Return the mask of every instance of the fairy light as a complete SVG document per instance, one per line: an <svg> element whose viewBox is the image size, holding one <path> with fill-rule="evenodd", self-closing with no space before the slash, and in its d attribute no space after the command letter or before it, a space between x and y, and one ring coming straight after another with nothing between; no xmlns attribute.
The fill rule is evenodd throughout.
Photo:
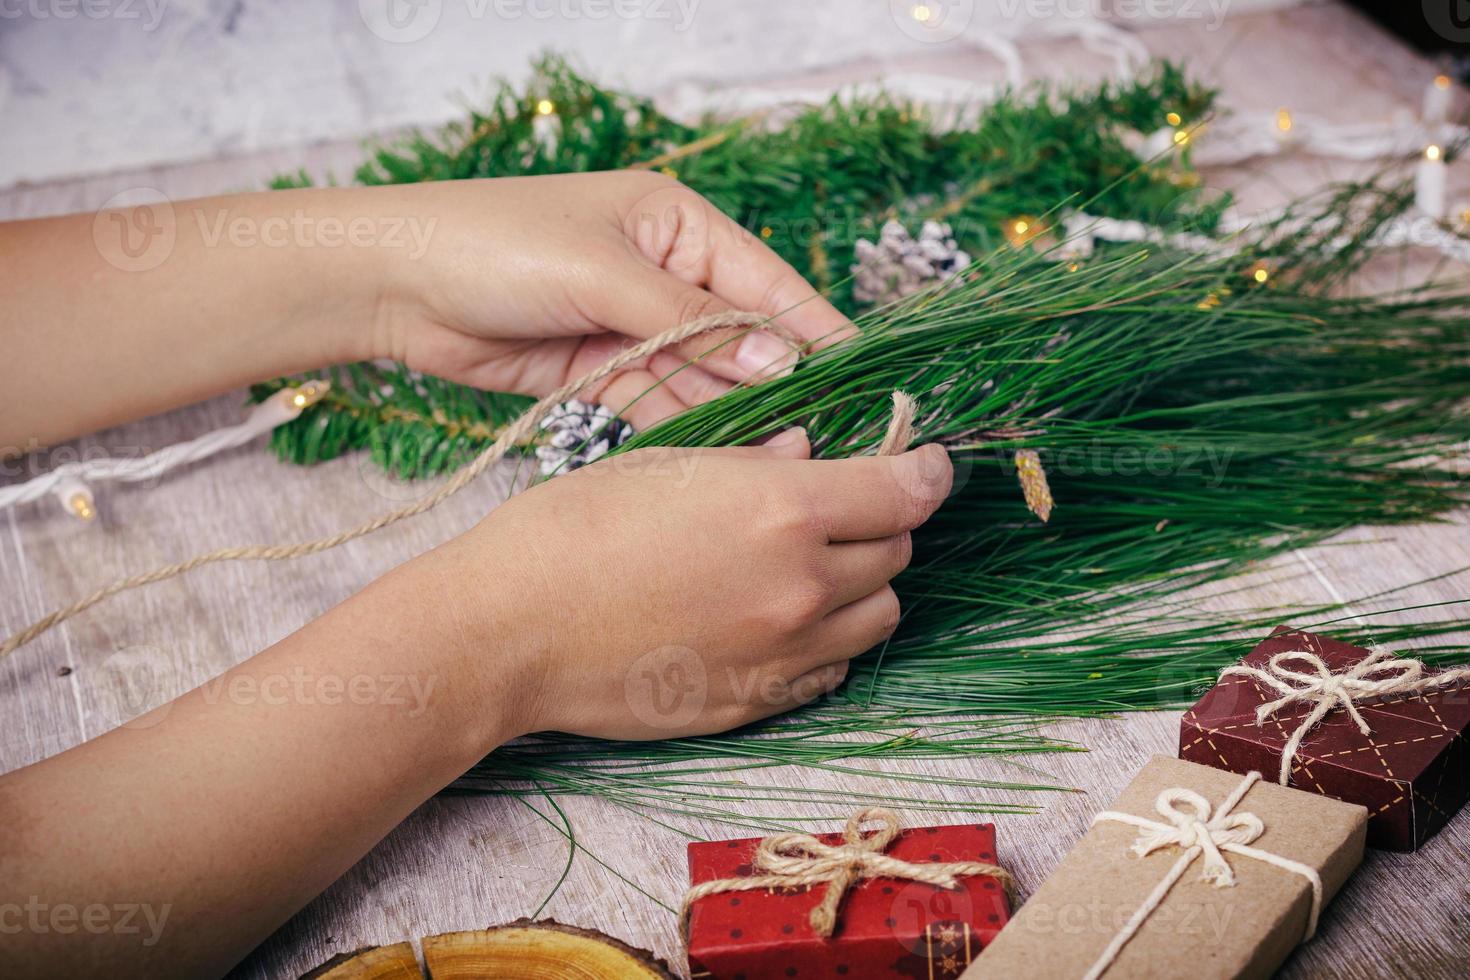
<svg viewBox="0 0 1470 980"><path fill-rule="evenodd" d="M1432 126L1437 126L1445 122L1450 112L1452 96L1451 90L1452 80L1448 75L1442 73L1435 76L1424 92L1422 111L1423 121Z"/></svg>
<svg viewBox="0 0 1470 980"><path fill-rule="evenodd" d="M322 399L330 388L330 383L318 380L306 381L296 388L283 389L282 396L291 407L299 411L315 404Z"/></svg>
<svg viewBox="0 0 1470 980"><path fill-rule="evenodd" d="M1177 146L1183 146L1188 144L1191 138L1190 133L1184 129L1176 129L1172 136L1173 143Z"/></svg>
<svg viewBox="0 0 1470 980"><path fill-rule="evenodd" d="M96 516L95 504L90 494L85 491L75 491L67 500L67 508L72 515L83 521L93 521Z"/></svg>
<svg viewBox="0 0 1470 980"><path fill-rule="evenodd" d="M535 108L538 115L547 116L554 114L556 110L555 104L552 100L543 98L538 101Z"/></svg>
<svg viewBox="0 0 1470 980"><path fill-rule="evenodd" d="M1001 226L1002 234L1009 245L1016 248L1023 248L1050 231L1046 222L1032 215L1018 215L1004 221Z"/></svg>
<svg viewBox="0 0 1470 980"><path fill-rule="evenodd" d="M770 239L773 234L773 229L769 226L762 226L760 230L760 237L763 239Z"/></svg>
<svg viewBox="0 0 1470 980"><path fill-rule="evenodd" d="M933 10L926 4L916 4L911 9L910 13L912 18L917 22L921 24L926 24L930 22L933 17Z"/></svg>
<svg viewBox="0 0 1470 980"><path fill-rule="evenodd" d="M1182 116L1177 112L1171 111L1166 114L1165 118L1168 124L1172 127L1177 127L1181 125L1182 121Z"/></svg>
<svg viewBox="0 0 1470 980"><path fill-rule="evenodd" d="M1288 108L1282 107L1277 110L1276 117L1276 127L1279 133L1284 134L1288 133L1293 129L1294 121L1291 113Z"/></svg>
<svg viewBox="0 0 1470 980"><path fill-rule="evenodd" d="M1263 285L1267 283L1271 277L1271 270L1269 265L1263 261L1258 261L1251 266L1247 271L1248 276L1256 283Z"/></svg>
<svg viewBox="0 0 1470 980"><path fill-rule="evenodd" d="M1419 210L1437 220L1441 219L1445 213L1446 193L1446 169L1443 151L1440 145L1432 143L1425 147L1422 158L1415 172L1415 203Z"/></svg>

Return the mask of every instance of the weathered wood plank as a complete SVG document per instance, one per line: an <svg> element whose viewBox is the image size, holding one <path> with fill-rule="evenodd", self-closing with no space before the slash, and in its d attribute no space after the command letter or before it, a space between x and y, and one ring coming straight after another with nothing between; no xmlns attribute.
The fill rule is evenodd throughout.
<svg viewBox="0 0 1470 980"><path fill-rule="evenodd" d="M324 555L287 565L224 565L126 596L82 616L0 664L0 695L10 723L0 728L0 771L25 765L99 733L205 680L310 620L391 566L465 529L504 496L509 474L501 470L433 513ZM83 528L46 503L0 515L0 622L11 627L114 577L217 545L319 536L377 514L424 487L395 487L359 458L303 469L276 464L253 445L170 477L156 487L105 487L98 525ZM435 933L479 928L535 912L555 883L567 853L561 833L514 800L446 796L430 801L238 967L240 978L297 976L339 952ZM1155 53L1189 56L1236 106L1270 110L1280 104L1342 122L1414 111L1430 66L1340 6L1237 18L1211 34L1179 26L1140 35ZM1470 893L1462 871L1470 855L1470 822L1463 816L1414 856L1375 854L1331 908L1319 939L1293 958L1288 976L1459 975L1470 947ZM993 799L1033 801L1046 809L1040 816L999 816L1001 855L1026 889L1034 887L1150 754L1175 751L1177 712L1049 725L1049 733L1094 747L1088 754L1031 757L1022 761L1079 793L990 794ZM1449 526L1353 532L1351 541L1284 560L1230 599L1202 597L1201 608L1222 610L1252 603L1309 602L1361 595L1458 568L1470 553L1470 517ZM347 143L0 193L0 216L15 217L95 207L122 187L148 185L178 197L256 186L270 173L300 166L346 172L359 151ZM681 837L600 801L574 798L563 803L584 848L669 906L676 906L685 875ZM543 914L600 929L682 964L673 917L584 854ZM78 441L81 451L154 449L237 419L241 399L227 397ZM1252 206L1267 206L1355 168L1294 157L1216 175ZM1095 78L1110 65L1068 40L1030 47L1036 72ZM1004 779L1035 778L1000 759L980 758L958 763L909 763L905 770ZM997 65L968 53L938 52L925 63L881 66L998 79ZM752 774L751 783L827 787L851 783L830 775L790 771ZM1470 577L1462 573L1417 591L1406 602L1470 596ZM729 837L729 827L683 820L691 834ZM983 803L986 795L952 788L935 791L936 798ZM1411 272L1392 262L1377 275L1389 284ZM765 812L810 813L812 808L763 806ZM861 64L841 78L860 77L880 67Z"/></svg>

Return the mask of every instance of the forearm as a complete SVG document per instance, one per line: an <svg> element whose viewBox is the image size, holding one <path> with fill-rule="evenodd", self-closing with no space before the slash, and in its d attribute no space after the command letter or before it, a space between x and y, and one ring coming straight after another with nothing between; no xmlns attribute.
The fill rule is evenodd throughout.
<svg viewBox="0 0 1470 980"><path fill-rule="evenodd" d="M442 593L452 565L439 558L408 564L301 631L190 694L99 739L0 779L0 909L7 909L0 972L6 975L218 975L346 870L414 808L519 729L497 684L514 673L483 669L488 651L460 649L431 596ZM81 928L74 912L100 905L110 910L103 929ZM120 928L121 908L133 908L133 931Z"/></svg>
<svg viewBox="0 0 1470 980"><path fill-rule="evenodd" d="M18 452L187 403L266 378L379 354L388 345L383 270L415 241L404 230L390 240L381 202L363 189L282 192L202 199L157 206L0 224L0 260L6 271L0 290L0 344L7 352L5 376L0 384L0 451Z"/></svg>

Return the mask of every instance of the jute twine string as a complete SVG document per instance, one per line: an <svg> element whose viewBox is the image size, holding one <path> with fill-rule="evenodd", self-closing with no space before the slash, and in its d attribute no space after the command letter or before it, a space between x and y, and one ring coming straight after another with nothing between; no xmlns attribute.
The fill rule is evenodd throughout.
<svg viewBox="0 0 1470 980"><path fill-rule="evenodd" d="M1106 821L1128 823L1141 829L1131 849L1140 858L1165 847L1179 847L1183 851L1170 870L1134 912L1087 972L1082 980L1096 980L1110 969L1123 949L1165 899L1196 858L1204 856L1201 879L1218 887L1234 887L1235 875L1222 851L1237 854L1273 865L1306 878L1313 896L1302 941L1309 940L1315 934L1322 904L1323 886L1319 873L1310 866L1249 845L1261 836L1266 826L1255 814L1234 810L1261 775L1251 771L1214 810L1203 796L1189 788L1175 787L1162 790L1155 799L1155 809L1167 822L1156 821L1125 812L1103 811L1094 816L1093 824Z"/></svg>
<svg viewBox="0 0 1470 980"><path fill-rule="evenodd" d="M823 884L827 887L819 904L810 913L809 921L816 936L829 938L835 930L840 904L851 887L862 879L882 877L923 883L950 889L959 887L959 877L986 876L998 879L1010 894L1014 886L1009 872L993 864L975 861L913 863L884 854L901 829L897 816L888 809L876 807L862 810L849 817L843 832L844 844L829 846L810 834L780 833L760 840L752 861L753 876L713 880L692 886L685 894L680 914L680 926L687 939L692 905L704 897L728 892L767 889L788 889ZM862 824L876 820L882 826L864 838Z"/></svg>
<svg viewBox="0 0 1470 980"><path fill-rule="evenodd" d="M1283 747L1278 782L1283 786L1289 784L1292 766L1305 737L1335 709L1344 707L1363 735L1370 736L1372 729L1357 708L1356 701L1402 694L1425 694L1437 689L1470 682L1470 667L1460 667L1426 675L1426 665L1418 659L1396 657L1391 651L1376 649L1346 671L1334 673L1320 656L1310 651L1286 651L1271 656L1266 669L1240 664L1226 668L1219 676L1247 676L1279 693L1281 697L1257 707L1256 718L1258 726L1279 710L1299 701L1312 702L1314 706L1297 727ZM1289 665L1295 661L1309 669L1295 669Z"/></svg>
<svg viewBox="0 0 1470 980"><path fill-rule="evenodd" d="M729 311L694 319L622 351L591 372L552 391L502 430L493 443L430 495L360 525L325 538L293 544L224 547L144 573L120 579L67 606L50 613L7 638L0 646L0 657L6 656L59 624L121 592L167 580L206 565L227 561L256 560L278 561L298 558L325 551L429 510L461 491L520 443L530 438L550 410L636 361L700 335L721 329L743 327L769 331L787 341L798 353L805 349L804 342L762 314L738 311ZM894 393L894 415L879 453L889 455L904 451L912 438L913 400L899 391Z"/></svg>

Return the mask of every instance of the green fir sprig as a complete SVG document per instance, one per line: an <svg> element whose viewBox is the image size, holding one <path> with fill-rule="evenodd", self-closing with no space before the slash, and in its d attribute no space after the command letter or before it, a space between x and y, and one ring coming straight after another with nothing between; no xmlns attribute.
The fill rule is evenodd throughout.
<svg viewBox="0 0 1470 980"><path fill-rule="evenodd" d="M520 794L592 792L626 807L737 821L756 820L752 805L788 810L800 802L832 811L865 795L858 778L872 766L918 787L903 806L960 806L916 794L937 782L981 792L1042 788L1046 780L994 783L893 771L882 763L1068 750L1035 730L1039 719L1183 704L1276 623L1325 624L1346 640L1412 644L1430 663L1463 659L1464 606L1399 614L1400 590L1361 600L1381 622L1344 624L1336 604L1204 613L1198 587L1227 602L1234 577L1356 525L1440 521L1468 498L1460 463L1470 442L1470 292L1426 286L1385 297L1351 296L1343 287L1373 252L1372 235L1407 206L1407 191L1394 185L1348 187L1301 204L1278 222L1206 255L1119 244L1078 262L1004 241L1003 223L1022 214L1050 220L1062 205L1165 227L1212 232L1224 201L1198 191L1185 158L1143 162L1130 147L1172 112L1191 122L1209 113L1212 98L1166 64L1141 82L1060 95L1034 92L1004 97L967 129L940 133L919 108L883 98L801 111L777 128L766 119L684 126L659 116L647 102L606 91L549 60L526 92L503 91L490 110L445 133L381 151L358 175L366 183L628 166L668 166L817 279L862 328L857 339L810 354L789 377L732 392L637 436L620 449L737 444L804 424L819 456L872 452L882 437L895 388L918 399L917 437L947 445L958 474L953 496L916 535L914 563L896 582L906 614L893 640L854 661L846 686L828 703L741 731L698 739L608 744L552 734L496 751L459 788ZM333 396L276 433L275 450L301 463L368 446L383 466L406 478L442 473L471 457L526 403L375 365L341 370ZM909 221L943 215L977 261L957 279L877 310L855 310L846 274L854 243L892 217ZM789 763L843 773L841 793L749 784L741 774ZM1048 472L1056 510L1045 524L1027 510L1016 481L1015 452L1035 451ZM564 119L555 152L537 150L530 122L543 98ZM1005 807L979 798L967 809Z"/></svg>

